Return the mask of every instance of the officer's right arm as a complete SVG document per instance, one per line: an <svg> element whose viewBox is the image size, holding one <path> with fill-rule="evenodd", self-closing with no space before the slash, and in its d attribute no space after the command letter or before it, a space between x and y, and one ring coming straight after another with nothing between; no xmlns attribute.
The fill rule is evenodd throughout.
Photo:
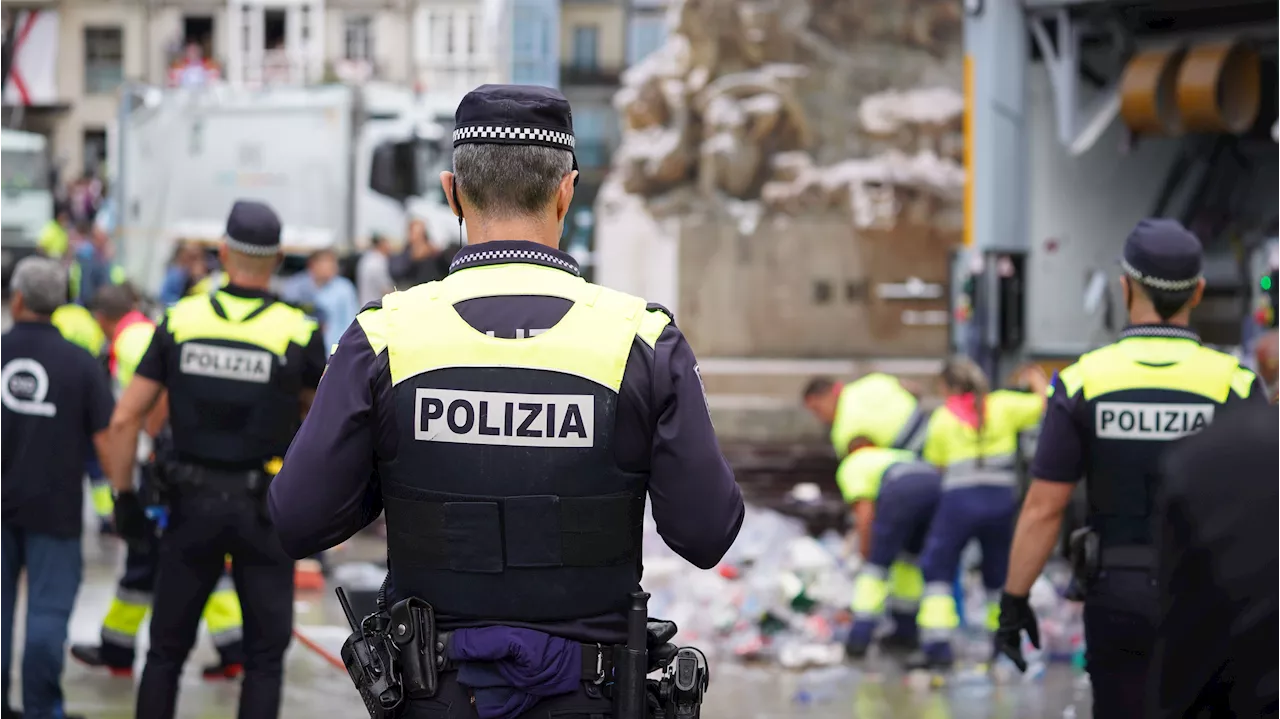
<svg viewBox="0 0 1280 719"><path fill-rule="evenodd" d="M1079 365L1072 365L1055 377L1047 393L1046 411L1032 466L1033 479L1017 522L1005 590L1014 596L1026 596L1042 570L1059 536L1063 514L1069 503L1075 484L1083 477L1084 443L1078 408L1082 387Z"/></svg>
<svg viewBox="0 0 1280 719"><path fill-rule="evenodd" d="M1269 397L1265 386L1260 377L1256 375L1253 371L1243 367L1237 367L1234 373L1225 406L1231 408L1241 405L1265 405L1269 403Z"/></svg>
<svg viewBox="0 0 1280 719"><path fill-rule="evenodd" d="M745 512L742 495L727 461L719 448L694 354L682 334L659 310L650 310L645 324L663 326L654 343L653 386L655 425L652 437L649 490L652 513L659 533L670 548L694 565L706 569L715 566L733 543L741 527Z"/></svg>
<svg viewBox="0 0 1280 719"><path fill-rule="evenodd" d="M274 527L287 554L296 559L308 557L343 542L375 519L382 511L380 487L375 476L375 391L389 390L389 377L378 371L380 355L385 360L386 344L376 308L364 311L346 331L332 356L316 391L312 407L289 448L282 469L270 485L268 504Z"/></svg>

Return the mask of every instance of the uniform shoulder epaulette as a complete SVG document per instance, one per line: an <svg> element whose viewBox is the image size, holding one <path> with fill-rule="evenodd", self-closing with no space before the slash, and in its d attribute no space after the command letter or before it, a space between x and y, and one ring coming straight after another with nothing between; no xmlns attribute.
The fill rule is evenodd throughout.
<svg viewBox="0 0 1280 719"><path fill-rule="evenodd" d="M669 321L674 322L674 315L668 308L658 303L648 302L646 308L646 312L659 312L665 315Z"/></svg>

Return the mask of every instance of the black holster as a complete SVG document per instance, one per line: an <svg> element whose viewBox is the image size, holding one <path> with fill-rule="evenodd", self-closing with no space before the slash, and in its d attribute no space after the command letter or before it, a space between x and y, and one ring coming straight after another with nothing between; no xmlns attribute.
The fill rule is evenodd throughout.
<svg viewBox="0 0 1280 719"><path fill-rule="evenodd" d="M1068 542L1070 563L1072 570L1072 584L1068 589L1067 598L1076 601L1082 601L1086 592L1097 575L1100 563L1100 538L1097 532L1086 526L1072 532Z"/></svg>
<svg viewBox="0 0 1280 719"><path fill-rule="evenodd" d="M390 638L398 650L402 682L406 698L415 700L433 698L438 690L438 676L444 662L444 644L438 637L433 607L421 599L412 597L400 601L391 607L388 613L390 621Z"/></svg>
<svg viewBox="0 0 1280 719"><path fill-rule="evenodd" d="M379 613L367 617L357 625L355 630L344 643L340 652L340 656L372 719L395 719L403 703L404 690L401 684L396 649L388 634L389 622L387 615Z"/></svg>

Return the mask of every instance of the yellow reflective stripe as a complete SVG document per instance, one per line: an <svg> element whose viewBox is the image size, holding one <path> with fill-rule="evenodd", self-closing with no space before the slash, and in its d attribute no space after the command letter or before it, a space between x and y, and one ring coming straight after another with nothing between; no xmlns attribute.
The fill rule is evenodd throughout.
<svg viewBox="0 0 1280 719"><path fill-rule="evenodd" d="M920 568L914 564L897 559L891 566L889 572L889 592L894 598L919 603L924 593L925 584L923 574Z"/></svg>
<svg viewBox="0 0 1280 719"><path fill-rule="evenodd" d="M238 596L234 589L216 590L211 593L203 611L203 618L210 633L215 635L240 629L243 623L242 611Z"/></svg>
<svg viewBox="0 0 1280 719"><path fill-rule="evenodd" d="M938 635L951 631L959 626L959 617L956 610L956 603L954 597L949 594L928 594L922 598L918 619L918 624L922 632L933 632Z"/></svg>
<svg viewBox="0 0 1280 719"><path fill-rule="evenodd" d="M98 516L103 517L112 516L114 505L112 490L109 482L96 482L92 484L91 493L92 504L95 512Z"/></svg>
<svg viewBox="0 0 1280 719"><path fill-rule="evenodd" d="M133 377L137 367L149 346L154 335L155 327L149 323L140 322L127 327L118 334L114 342L114 349L116 361L116 378L121 387L127 387Z"/></svg>
<svg viewBox="0 0 1280 719"><path fill-rule="evenodd" d="M116 265L112 265L110 272L110 281L114 284L118 285L123 284L127 281L127 275L123 267Z"/></svg>
<svg viewBox="0 0 1280 719"><path fill-rule="evenodd" d="M257 316L247 320L242 319L260 305L263 299L237 297L220 292L216 296L229 317L225 320L218 316L208 296L193 296L182 299L169 309L167 327L177 343L203 339L214 339L238 342L263 348L278 356L284 355L290 343L306 346L318 324L300 310L283 303L277 302Z"/></svg>
<svg viewBox="0 0 1280 719"><path fill-rule="evenodd" d="M126 602L117 597L113 599L108 611L104 618L102 627L104 632L109 632L121 638L130 637L136 635L141 624L149 611L149 604L143 604Z"/></svg>
<svg viewBox="0 0 1280 719"><path fill-rule="evenodd" d="M1254 385L1256 378L1256 374L1251 370L1241 367L1237 367L1231 379L1231 387L1234 392L1242 398L1248 399Z"/></svg>
<svg viewBox="0 0 1280 719"><path fill-rule="evenodd" d="M1130 389L1162 389L1197 394L1220 403L1227 400L1238 365L1237 358L1184 341L1155 338L1131 338L1086 354L1080 361L1084 376L1083 390L1085 399L1089 400L1102 395ZM1158 367L1141 362L1162 362Z"/></svg>
<svg viewBox="0 0 1280 719"><path fill-rule="evenodd" d="M652 310L644 312L637 335L651 348L656 347L656 343L662 332L671 322L670 316L660 310Z"/></svg>
<svg viewBox="0 0 1280 719"><path fill-rule="evenodd" d="M449 367L512 367L550 370L584 377L616 392L620 387L630 349L645 313L645 301L591 284L557 270L531 265L499 265L456 272L443 281L429 283L384 297L382 313L386 313L387 337L395 339L388 346L390 368L393 385L426 372ZM526 339L495 338L474 329L452 308L455 303L475 296L526 295L561 296L574 302L560 322L540 334Z"/></svg>
<svg viewBox="0 0 1280 719"><path fill-rule="evenodd" d="M377 308L372 308L358 313L356 320L363 330L375 356L385 350L387 345L387 329L386 325L388 315ZM399 293L390 293L394 295Z"/></svg>
<svg viewBox="0 0 1280 719"><path fill-rule="evenodd" d="M885 602L889 593L889 585L879 573L864 570L858 574L855 579L851 607L852 612L861 619L870 616L878 616L883 613Z"/></svg>
<svg viewBox="0 0 1280 719"><path fill-rule="evenodd" d="M1060 371L1058 375L1066 391L1068 399L1073 397L1080 391L1083 386L1083 370L1080 364L1076 363L1069 366Z"/></svg>
<svg viewBox="0 0 1280 719"><path fill-rule="evenodd" d="M993 632L999 628L999 622L1000 610L998 601L988 601L987 606L986 619L985 621L986 629Z"/></svg>

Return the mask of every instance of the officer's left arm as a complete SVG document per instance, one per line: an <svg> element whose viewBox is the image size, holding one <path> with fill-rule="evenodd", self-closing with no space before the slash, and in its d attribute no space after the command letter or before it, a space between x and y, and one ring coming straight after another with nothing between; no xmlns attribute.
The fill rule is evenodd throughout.
<svg viewBox="0 0 1280 719"><path fill-rule="evenodd" d="M1047 406L1032 468L1033 480L1024 501L1016 526L1005 589L1011 595L1026 596L1042 570L1059 536L1063 514L1069 503L1076 484L1082 476L1084 447L1078 413L1080 386L1076 381L1078 369L1073 365L1055 378L1048 392Z"/></svg>
<svg viewBox="0 0 1280 719"><path fill-rule="evenodd" d="M390 381L378 369L379 355L385 352L385 341L372 329L369 334L358 320L348 328L331 359L317 390L311 412L303 422L286 455L282 469L270 485L268 504L275 529L287 554L299 560L339 544L373 521L382 511L381 492L375 473L375 422L374 395L382 380ZM377 321L366 318L371 327Z"/></svg>
<svg viewBox="0 0 1280 719"><path fill-rule="evenodd" d="M1230 390L1225 404L1225 408L1234 408L1238 406L1251 404L1264 405L1268 404L1270 400L1264 383L1254 372L1246 368L1238 367L1233 376Z"/></svg>

